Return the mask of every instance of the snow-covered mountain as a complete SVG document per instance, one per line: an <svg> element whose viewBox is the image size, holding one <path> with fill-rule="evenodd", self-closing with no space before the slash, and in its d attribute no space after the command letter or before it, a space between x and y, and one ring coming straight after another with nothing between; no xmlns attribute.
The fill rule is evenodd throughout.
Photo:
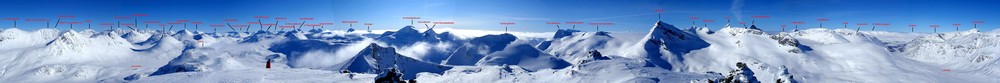
<svg viewBox="0 0 1000 83"><path fill-rule="evenodd" d="M417 73L427 72L434 73L441 73L446 70L450 69L453 67L435 64L421 61L395 53L395 48L379 46L378 44L372 43L363 50L353 57L343 66L339 68L341 71L379 74L377 73L393 72L389 69L396 69L403 74L402 79L415 79Z"/></svg>
<svg viewBox="0 0 1000 83"><path fill-rule="evenodd" d="M684 64L679 64L685 60L683 56L691 51L707 47L709 44L693 33L678 29L672 25L667 24L660 21L657 21L646 36L633 46L636 52L633 56L641 58L657 66L665 69L672 70L676 67L684 67Z"/></svg>
<svg viewBox="0 0 1000 83"><path fill-rule="evenodd" d="M557 31L555 36L553 36L551 40L542 42L536 46L537 48L567 61L576 64L589 59L591 51L605 51L603 52L617 51L622 48L626 46L625 44L630 44L633 42L620 41L614 37L608 32L597 32L591 33L568 29L562 29Z"/></svg>
<svg viewBox="0 0 1000 83"><path fill-rule="evenodd" d="M477 65L481 66L494 65L517 65L528 70L533 71L544 69L562 69L571 64L561 59L554 57L535 48L528 44L518 43L514 43L506 46L503 50L492 53L486 56L478 61Z"/></svg>
<svg viewBox="0 0 1000 83"><path fill-rule="evenodd" d="M0 30L0 82L225 82L372 82L378 79L390 79L400 81L435 82L655 82L890 82L998 82L1000 67L1000 52L1000 31L982 32L978 30L941 33L913 33L817 28L784 32L766 32L754 24L747 28L728 26L718 30L710 30L706 27L694 27L682 29L667 23L658 21L651 24L649 32L590 32L568 29L561 29L554 32L539 33L446 29L418 29L408 25L397 30L375 30L384 32L356 32L352 30L332 30L314 29L304 30L209 33L189 30L169 31L120 29L103 31L87 30L82 31L47 29L27 31L14 28Z"/></svg>
<svg viewBox="0 0 1000 83"><path fill-rule="evenodd" d="M957 73L957 75L970 74L973 76L984 76L974 78L995 78L1000 77L996 75L1000 70L998 58L1000 55L996 50L1000 50L1000 34L993 32L979 32L975 29L967 31L938 34L917 38L902 47L901 51L896 53L901 56L925 63L931 65L936 66L942 69L955 72L968 72L966 73Z"/></svg>

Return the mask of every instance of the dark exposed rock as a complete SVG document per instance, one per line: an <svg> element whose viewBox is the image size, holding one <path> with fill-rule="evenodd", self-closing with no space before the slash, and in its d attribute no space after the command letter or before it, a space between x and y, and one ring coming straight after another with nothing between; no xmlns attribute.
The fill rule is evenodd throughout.
<svg viewBox="0 0 1000 83"><path fill-rule="evenodd" d="M760 82L754 75L754 73L745 63L739 62L735 65L739 68L738 69L730 71L730 74L725 76L724 78L718 80L718 82L723 83L760 83Z"/></svg>
<svg viewBox="0 0 1000 83"><path fill-rule="evenodd" d="M402 81L402 76L403 74L397 72L400 72L393 68L388 71L380 74L375 78L375 83L406 83L403 79Z"/></svg>
<svg viewBox="0 0 1000 83"><path fill-rule="evenodd" d="M776 83L798 83L798 81L793 78L795 77L788 72L788 68L787 68L783 66L782 67L782 72L778 78L776 79Z"/></svg>

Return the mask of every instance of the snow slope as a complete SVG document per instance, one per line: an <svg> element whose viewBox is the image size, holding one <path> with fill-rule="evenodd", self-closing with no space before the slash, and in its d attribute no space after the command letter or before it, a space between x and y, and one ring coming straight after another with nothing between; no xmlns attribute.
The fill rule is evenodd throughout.
<svg viewBox="0 0 1000 83"><path fill-rule="evenodd" d="M657 82L688 82L694 80L699 80L707 78L720 78L721 76L709 74L701 73L672 72L668 70L657 67L650 67L651 65L635 59L621 58L622 59L601 60L590 62L568 67L564 69L545 69L532 71L520 66L461 66L447 71L443 74L421 73L416 80L419 82L440 82L457 83L480 82L486 81L490 82L513 83L534 83L557 82L577 83L598 82L620 83L625 82L640 82L644 83Z"/></svg>
<svg viewBox="0 0 1000 83"><path fill-rule="evenodd" d="M693 27L684 29L659 21L651 24L650 32L587 32L569 29L561 29L554 32L511 32L456 29L452 28L420 29L408 26L393 30L360 31L311 29L304 30L208 33L188 30L170 31L118 29L99 31L95 30L69 31L46 29L27 31L15 28L0 30L0 82L26 83L43 82L372 82L381 77L421 82L642 82L802 82L975 82L998 82L999 61L1000 37L997 31L983 32L976 30L940 33L915 33L816 28L783 32L772 32L760 31L764 28L753 25L749 28L725 27L719 30L710 30L706 27ZM389 69L397 69L400 77L387 76ZM271 60L271 69L262 68Z"/></svg>
<svg viewBox="0 0 1000 83"><path fill-rule="evenodd" d="M229 82L252 83L266 83L283 82L298 83L321 82L345 82L352 83L375 82L372 80L376 75L366 74L342 73L338 72L318 70L300 69L272 69L268 70L260 69L238 69L234 70L228 70L204 72L190 72L171 74L159 76L133 81L132 82L144 83L153 82L177 82L194 83L217 82Z"/></svg>
<svg viewBox="0 0 1000 83"><path fill-rule="evenodd" d="M617 38L613 36L612 37L613 33L607 32L583 32L576 30L562 29L557 31L555 36L550 40L539 43L536 47L544 51L574 64L577 64L584 60L590 60L586 58L588 58L591 51L597 51L605 53L607 55L621 55L620 52L625 51L619 49L629 48L629 44L633 44L635 41L627 41L630 39Z"/></svg>
<svg viewBox="0 0 1000 83"><path fill-rule="evenodd" d="M59 31L51 29L43 29L32 32L26 32L14 29L8 29L0 33L7 34L3 38L10 38L10 41L2 41L4 45L0 46L4 48L16 48L14 49L6 49L1 54L3 64L0 64L4 69L0 72L0 79L9 82L87 82L110 81L120 80L135 73L156 71L148 66L161 65L166 63L169 59L178 55L183 47L171 37L165 37L159 40L166 40L147 50L133 50L134 45L120 35L114 32L105 32L93 33L90 35L82 34L72 30L68 31ZM146 66L148 67L131 68L129 66ZM17 45L7 45L9 44L19 44Z"/></svg>
<svg viewBox="0 0 1000 83"><path fill-rule="evenodd" d="M514 44L510 44L506 46L503 50L490 54L478 61L477 65L517 65L522 67L527 70L532 71L543 69L560 69L570 65L569 63L561 59L552 56L546 53L544 53L528 44L524 44L520 42L515 42Z"/></svg>

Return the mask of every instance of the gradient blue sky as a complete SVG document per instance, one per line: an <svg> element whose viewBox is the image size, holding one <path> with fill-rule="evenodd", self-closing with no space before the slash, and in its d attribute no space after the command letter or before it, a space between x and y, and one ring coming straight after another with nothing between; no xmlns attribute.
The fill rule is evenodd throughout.
<svg viewBox="0 0 1000 83"><path fill-rule="evenodd" d="M722 0L3 0L0 5L3 9L0 17L20 17L19 28L31 30L46 26L43 22L23 22L28 18L51 18L54 22L57 15L73 15L79 17L67 21L95 20L94 26L101 22L114 22L113 16L121 16L139 13L144 13L152 15L147 17L139 17L140 21L153 20L166 22L182 19L197 21L203 21L207 24L220 24L223 19L239 19L242 23L254 21L253 16L263 15L289 18L286 22L299 22L298 17L313 17L317 19L307 23L326 22L335 22L334 28L327 25L326 29L344 29L348 26L339 22L343 20L357 20L363 23L374 23L373 29L397 29L410 24L402 16L422 16L421 20L438 21L455 21L455 25L441 25L437 27L449 27L461 29L494 30L504 30L500 22L517 22L509 27L514 31L544 32L555 31L555 26L544 24L551 21L616 22L611 26L602 26L602 30L624 32L646 32L657 19L656 9L665 9L662 20L680 27L691 26L689 16L697 16L703 19L717 20L715 23L708 23L711 29L716 30L722 27L725 22L724 16L732 16L735 24L739 19L749 22L750 16L765 15L772 17L756 21L758 25L768 31L779 31L782 24L791 26L790 22L795 21L807 22L802 27L819 27L815 18L829 18L828 27L843 27L842 22L851 22L850 28L855 28L854 24L859 22L870 23L892 23L887 27L879 27L879 30L902 32L909 32L908 24L918 24L917 32L930 32L929 24L942 25L940 31L954 31L953 23L960 23L963 30L971 29L971 21L980 20L987 22L979 26L983 30L992 30L998 27L1000 20L1000 11L995 10L1000 1L992 0L750 0L744 1ZM576 27L585 31L595 31L594 26L584 24ZM0 22L0 27L10 28L12 22L4 20ZM364 29L360 24L355 24L355 28ZM60 25L59 29L66 29L65 25ZM202 28L203 32L212 29ZM274 22L271 18L264 21ZM698 24L703 25L699 19ZM104 27L97 30L107 29Z"/></svg>

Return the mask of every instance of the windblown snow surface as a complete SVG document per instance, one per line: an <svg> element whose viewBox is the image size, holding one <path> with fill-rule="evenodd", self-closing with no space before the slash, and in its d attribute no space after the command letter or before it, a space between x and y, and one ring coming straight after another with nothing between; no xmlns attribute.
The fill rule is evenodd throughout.
<svg viewBox="0 0 1000 83"><path fill-rule="evenodd" d="M553 32L511 32L467 30L449 28L429 29L406 26L396 30L375 30L376 33L341 30L301 30L211 33L185 30L175 31L141 30L72 30L64 31L50 28L28 31L12 28L0 30L0 83L79 82L169 82L174 83L235 82L239 83L258 82L373 82L385 79L434 83L478 83L487 82L510 83L546 83L663 82L667 83L688 82L810 82L831 83L854 82L893 83L926 82L971 83L991 83L1000 82L1000 39L1000 31L982 32L975 30L940 33L913 33L817 28L787 32L764 32L756 28L726 27L719 30L710 30L705 27L680 28L663 22L656 22L649 27L649 32L643 33L621 32L592 32L569 29L560 29ZM272 69L264 69L267 62L271 62Z"/></svg>

